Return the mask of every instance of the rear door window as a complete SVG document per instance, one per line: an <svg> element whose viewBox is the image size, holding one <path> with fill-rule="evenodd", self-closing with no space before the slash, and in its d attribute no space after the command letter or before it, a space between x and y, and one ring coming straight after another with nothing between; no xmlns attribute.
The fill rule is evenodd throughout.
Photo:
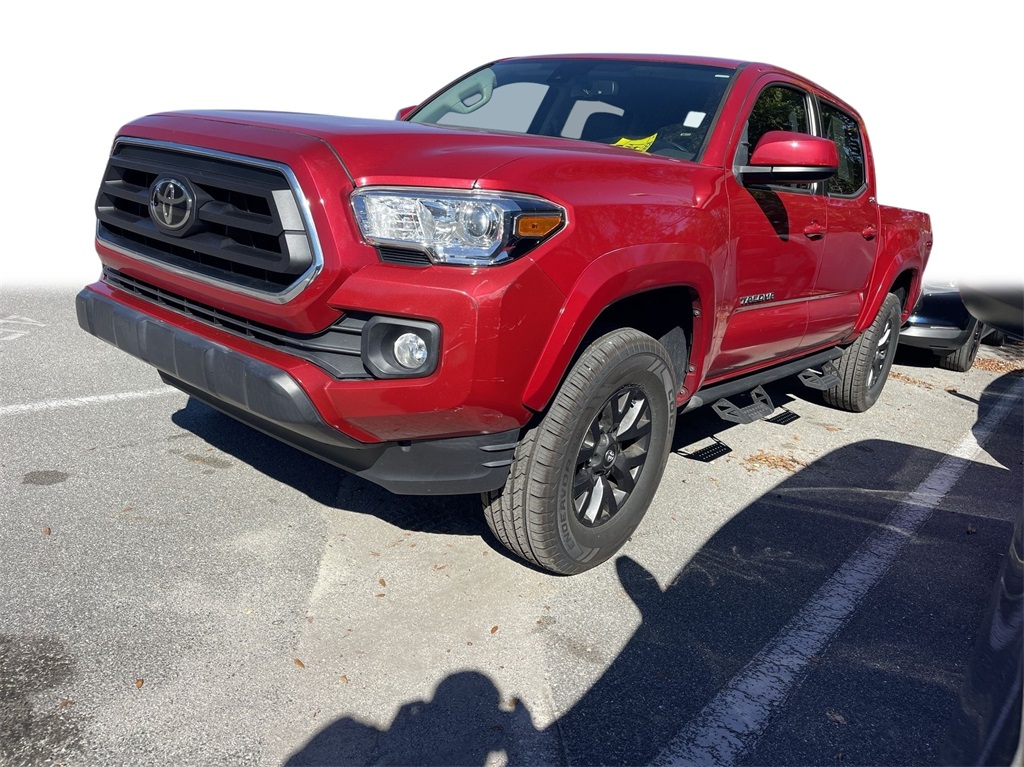
<svg viewBox="0 0 1024 767"><path fill-rule="evenodd" d="M821 102L822 134L834 142L838 151L839 165L837 173L827 181L827 191L830 196L855 196L865 188L866 180L864 146L858 121L852 116L835 106L826 102Z"/></svg>

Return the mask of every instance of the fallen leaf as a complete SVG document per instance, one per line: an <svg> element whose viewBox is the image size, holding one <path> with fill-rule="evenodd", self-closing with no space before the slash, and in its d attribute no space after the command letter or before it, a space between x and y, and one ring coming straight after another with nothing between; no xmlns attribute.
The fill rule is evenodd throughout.
<svg viewBox="0 0 1024 767"><path fill-rule="evenodd" d="M891 370L888 376L889 378L924 388L929 389L935 388L933 385L923 380L910 376L899 371Z"/></svg>
<svg viewBox="0 0 1024 767"><path fill-rule="evenodd" d="M832 425L827 425L824 427L827 431L832 432L836 432L840 431L840 427Z"/></svg>
<svg viewBox="0 0 1024 767"><path fill-rule="evenodd" d="M1024 364L1021 360L1004 360L989 358L979 358L975 360L973 367L990 372L1001 373L1011 373L1019 375Z"/></svg>
<svg viewBox="0 0 1024 767"><path fill-rule="evenodd" d="M958 393L958 390L954 387L946 387L945 390L948 393L954 393L952 394Z"/></svg>
<svg viewBox="0 0 1024 767"><path fill-rule="evenodd" d="M490 632L491 634L495 634L498 630L498 626L496 625L491 627Z"/></svg>
<svg viewBox="0 0 1024 767"><path fill-rule="evenodd" d="M379 582L380 586L384 587L388 586L384 578L380 578L378 582Z"/></svg>
<svg viewBox="0 0 1024 767"><path fill-rule="evenodd" d="M833 709L826 710L826 714L830 720L836 723L844 726L847 722L846 718L841 714Z"/></svg>
<svg viewBox="0 0 1024 767"><path fill-rule="evenodd" d="M301 669L304 669L305 667L304 663L298 658L294 658L293 661L295 665Z"/></svg>
<svg viewBox="0 0 1024 767"><path fill-rule="evenodd" d="M435 565L433 569L436 571L439 571L444 569L448 566L446 564L443 564L439 565Z"/></svg>
<svg viewBox="0 0 1024 767"><path fill-rule="evenodd" d="M380 552L374 551L370 551L370 554L373 556L378 557L380 556Z"/></svg>
<svg viewBox="0 0 1024 767"><path fill-rule="evenodd" d="M57 707L61 709L67 708L75 704L75 701L70 699L62 699Z"/></svg>
<svg viewBox="0 0 1024 767"><path fill-rule="evenodd" d="M145 681L141 678L136 678L135 681L135 687L138 689L142 687Z"/></svg>
<svg viewBox="0 0 1024 767"><path fill-rule="evenodd" d="M792 456L771 453L762 449L742 460L741 465L749 472L757 471L762 467L767 467L786 470L794 472L807 465L806 463Z"/></svg>
<svg viewBox="0 0 1024 767"><path fill-rule="evenodd" d="M44 527L43 529L43 533L46 537L47 536L51 535L51 528L49 527Z"/></svg>
<svg viewBox="0 0 1024 767"><path fill-rule="evenodd" d="M379 598L386 597L386 594L384 593L379 593L375 595L375 596Z"/></svg>
<svg viewBox="0 0 1024 767"><path fill-rule="evenodd" d="M518 698L513 697L508 700L507 705L510 710L514 710L518 704Z"/></svg>
<svg viewBox="0 0 1024 767"><path fill-rule="evenodd" d="M340 676L340 681L341 681L346 684L350 683L349 682L349 678L345 675L344 674Z"/></svg>
<svg viewBox="0 0 1024 767"><path fill-rule="evenodd" d="M976 533L976 528L972 526L968 525L967 527L966 525L966 534L970 535Z"/></svg>
<svg viewBox="0 0 1024 767"><path fill-rule="evenodd" d="M315 617L311 615L307 615L306 618L307 623L313 623Z"/></svg>

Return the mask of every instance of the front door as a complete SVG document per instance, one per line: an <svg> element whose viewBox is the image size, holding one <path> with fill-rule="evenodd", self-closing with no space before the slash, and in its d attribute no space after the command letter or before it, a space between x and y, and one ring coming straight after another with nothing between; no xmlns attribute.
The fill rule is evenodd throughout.
<svg viewBox="0 0 1024 767"><path fill-rule="evenodd" d="M731 273L724 275L724 295L725 331L716 356L709 369L708 382L755 363L767 362L796 354L801 348L808 321L808 307L823 251L827 219L826 203L821 184L745 187L730 173L727 182L730 205L730 227ZM776 82L762 86L753 104L736 155L735 165L745 165L760 136L771 130L786 130L812 134L810 95L793 84Z"/></svg>

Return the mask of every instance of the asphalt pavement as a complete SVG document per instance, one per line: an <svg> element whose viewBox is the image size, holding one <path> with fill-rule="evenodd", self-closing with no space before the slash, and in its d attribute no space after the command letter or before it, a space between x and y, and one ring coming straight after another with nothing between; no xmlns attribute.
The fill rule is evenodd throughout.
<svg viewBox="0 0 1024 767"><path fill-rule="evenodd" d="M293 450L163 385L154 370L78 329L72 289L7 289L0 301L0 765L552 764L935 765L957 709L963 675L1024 495L1021 346L983 347L973 370L954 374L901 351L879 404L863 415L833 411L794 379L767 387L783 418L734 427L704 409L680 416L666 475L646 519L618 557L583 575L557 578L508 557L486 528L476 497L398 497ZM732 451L706 464L692 454L718 440Z"/></svg>

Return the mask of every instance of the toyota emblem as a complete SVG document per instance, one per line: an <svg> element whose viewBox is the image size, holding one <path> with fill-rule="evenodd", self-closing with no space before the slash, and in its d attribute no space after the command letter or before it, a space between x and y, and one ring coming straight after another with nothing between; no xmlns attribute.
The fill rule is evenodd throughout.
<svg viewBox="0 0 1024 767"><path fill-rule="evenodd" d="M149 209L151 218L159 229L172 233L182 231L192 220L195 196L187 182L171 177L165 176L157 179L151 187Z"/></svg>

